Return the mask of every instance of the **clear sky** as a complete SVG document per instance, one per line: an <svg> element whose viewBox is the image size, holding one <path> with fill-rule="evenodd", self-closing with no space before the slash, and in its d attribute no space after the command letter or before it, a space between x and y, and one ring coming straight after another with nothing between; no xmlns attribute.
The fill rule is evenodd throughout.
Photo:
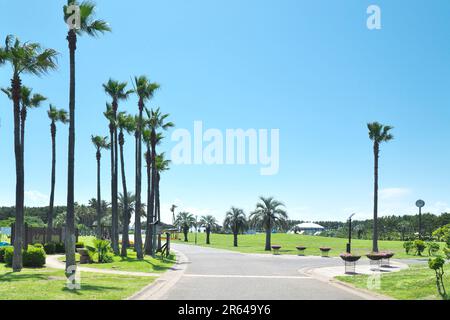
<svg viewBox="0 0 450 320"><path fill-rule="evenodd" d="M107 121L102 117L107 97L100 86L110 78L128 82L131 76L145 74L161 84L161 89L149 106L160 106L179 127L193 131L194 120L203 121L204 128L231 129L280 129L280 169L276 176L260 176L259 166L177 165L163 175L161 185L163 216L169 217L168 208L173 202L197 215L212 214L222 221L225 211L232 205L251 211L260 195L272 195L285 203L291 218L306 220L343 220L354 211L359 219L370 218L372 206L373 170L372 146L367 134L366 122L377 121L394 126L395 140L382 146L380 164L380 214L412 214L416 212L414 201L422 197L427 203L427 210L437 214L450 209L450 107L450 25L448 0L420 1L350 0L346 1L290 0L170 0L164 1L144 0L114 1L98 0L97 16L110 22L113 32L98 39L79 37L77 54L76 201L84 203L96 195L95 151L90 141L91 134L108 135ZM60 52L58 70L42 78L23 76L23 83L46 96L59 107L68 108L69 69L66 36L67 28L62 18L62 1L0 0L0 38L13 33L25 41L35 41ZM45 106L29 113L26 138L26 206L47 205L50 185L51 153L50 129ZM14 205L14 171L12 113L12 104L3 94L0 98L0 205ZM64 205L66 200L67 127L58 125L56 202ZM366 9L371 4L379 4L382 14L382 30L368 30ZM127 137L126 166L130 190L134 189L134 147L132 137ZM109 199L109 155L104 152L102 164L103 197ZM11 73L9 66L0 68L0 87L8 86ZM137 112L137 98L133 97L119 106L122 111ZM174 145L168 131L166 141L161 148L169 152Z"/></svg>

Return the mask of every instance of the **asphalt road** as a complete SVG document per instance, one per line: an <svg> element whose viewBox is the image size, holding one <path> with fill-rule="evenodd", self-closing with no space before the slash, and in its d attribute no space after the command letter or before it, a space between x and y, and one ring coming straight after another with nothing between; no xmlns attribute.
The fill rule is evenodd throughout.
<svg viewBox="0 0 450 320"><path fill-rule="evenodd" d="M186 271L176 284L163 295L162 299L177 300L307 300L339 300L362 299L360 295L331 284L313 278L302 272L307 268L325 267L342 265L342 260L334 258L263 255L261 254L245 254L228 251L181 244L173 244L174 249L183 253L189 259Z"/></svg>

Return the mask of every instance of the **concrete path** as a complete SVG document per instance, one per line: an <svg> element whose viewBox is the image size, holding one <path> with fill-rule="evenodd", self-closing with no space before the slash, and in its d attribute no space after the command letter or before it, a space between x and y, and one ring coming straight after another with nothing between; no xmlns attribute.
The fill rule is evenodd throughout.
<svg viewBox="0 0 450 320"><path fill-rule="evenodd" d="M82 267L78 265L77 268L78 271L89 272L94 273L111 274L131 276L152 277L157 277L161 276L161 273L156 273L134 272L124 271L105 269L99 269L86 267ZM65 270L65 263L58 260L60 258L65 256L63 255L48 255L46 259L46 266L50 268L61 269Z"/></svg>
<svg viewBox="0 0 450 320"><path fill-rule="evenodd" d="M326 280L315 277L304 271L324 267L337 267L344 268L342 260L338 258L305 257L282 255L278 256L258 254L246 254L224 250L207 248L180 244L172 244L174 248L182 258L180 263L176 266L177 271L173 272L169 271L161 278L166 277L159 282L159 287L152 285L145 289L133 299L206 300L308 300L316 299L328 300L378 299L378 296L363 292Z"/></svg>

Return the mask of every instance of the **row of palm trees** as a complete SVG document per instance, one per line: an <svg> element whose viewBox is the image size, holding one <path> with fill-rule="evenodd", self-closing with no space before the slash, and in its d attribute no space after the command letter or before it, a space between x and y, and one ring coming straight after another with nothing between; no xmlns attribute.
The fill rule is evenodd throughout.
<svg viewBox="0 0 450 320"><path fill-rule="evenodd" d="M265 250L270 252L271 248L271 235L274 229L280 227L286 227L288 216L284 208L285 206L282 202L278 201L273 197L260 197L255 209L249 216L248 219L243 209L232 207L226 214L223 224L224 229L232 232L233 236L233 246L238 247L238 235L243 233L250 227L265 230L266 235ZM187 242L189 230L193 227L204 227L206 235L206 244L210 244L210 234L212 230L218 227L217 219L210 215L201 217L200 221L197 223L196 219L191 213L185 212L180 212L175 221L175 225L179 227L184 234L184 241Z"/></svg>

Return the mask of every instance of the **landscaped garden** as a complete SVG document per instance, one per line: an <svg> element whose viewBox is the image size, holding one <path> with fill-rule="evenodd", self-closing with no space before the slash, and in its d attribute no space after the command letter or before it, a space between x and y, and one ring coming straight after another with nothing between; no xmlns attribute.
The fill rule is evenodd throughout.
<svg viewBox="0 0 450 320"><path fill-rule="evenodd" d="M305 246L304 254L317 256L321 255L320 247L330 247L329 256L336 257L345 251L348 239L327 237L301 235L295 234L276 233L272 235L272 243L281 246L280 253L285 254L297 255L298 251L297 246ZM246 253L272 253L269 251L265 251L264 245L266 234L246 234L238 236L239 243L237 248L233 246L233 235L223 234L214 234L210 235L210 245L206 244L206 233L197 233L197 245L230 250ZM413 250L408 254L405 252L404 241L379 241L380 251L391 251L395 253L395 258L421 258L418 256L414 256ZM355 254L360 254L364 256L372 250L372 241L368 240L352 239L352 252ZM191 232L188 236L188 242L184 242L182 238L177 242L182 243L195 244L195 234ZM439 253L443 254L444 243L440 243L440 249ZM427 258L427 252L425 252L423 258Z"/></svg>

